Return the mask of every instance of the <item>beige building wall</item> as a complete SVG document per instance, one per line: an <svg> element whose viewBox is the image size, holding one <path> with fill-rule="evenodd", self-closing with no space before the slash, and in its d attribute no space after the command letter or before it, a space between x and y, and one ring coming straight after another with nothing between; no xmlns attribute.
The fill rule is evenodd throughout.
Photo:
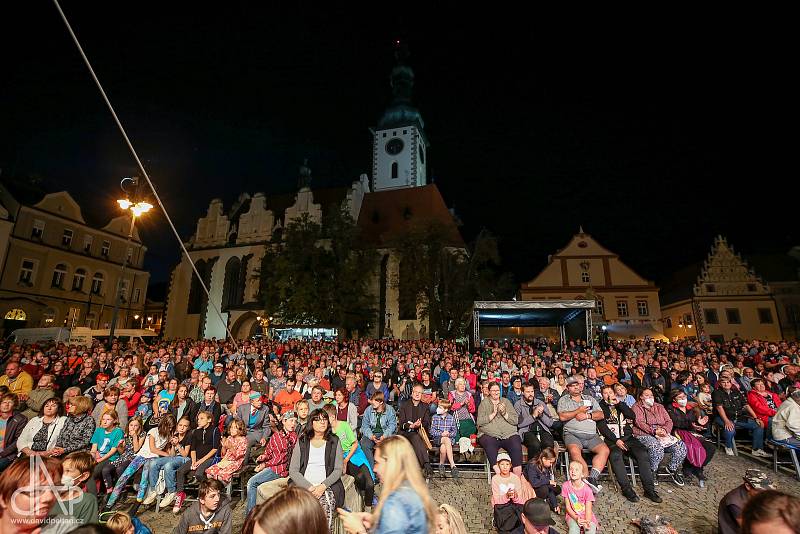
<svg viewBox="0 0 800 534"><path fill-rule="evenodd" d="M79 207L66 191L47 195L37 204L19 208L9 241L8 252L0 280L0 313L4 317L12 310L23 310L25 318L25 327L56 326L87 326L107 329L112 319L117 285L122 279L124 300L119 306L118 327L133 326L133 315L143 313L149 276L143 268L145 250L136 231L129 245L126 240L130 222L128 217L117 217L102 229L94 228L86 224ZM130 259L122 276L122 263L129 255Z"/></svg>

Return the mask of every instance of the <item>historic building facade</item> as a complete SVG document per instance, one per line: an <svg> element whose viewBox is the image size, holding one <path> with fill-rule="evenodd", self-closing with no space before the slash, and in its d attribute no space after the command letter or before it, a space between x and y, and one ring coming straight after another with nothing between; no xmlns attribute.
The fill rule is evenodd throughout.
<svg viewBox="0 0 800 534"><path fill-rule="evenodd" d="M121 294L118 322L120 328L133 326L133 317L144 309L149 273L142 268L146 250L135 229L131 243L126 242L131 218L121 215L99 229L86 223L80 207L66 191L48 194L35 203L25 204L17 200L7 188L0 186L1 215L7 213L12 226L2 245L5 255L0 276L0 313L3 318L3 329L6 334L17 327L86 326L92 328L108 328L112 318L116 289L119 283ZM122 278L120 267L127 256L128 262Z"/></svg>
<svg viewBox="0 0 800 534"><path fill-rule="evenodd" d="M519 295L522 300L571 299L593 299L596 304L592 319L595 326L604 326L610 336L620 338L663 337L660 319L660 305L658 289L654 283L643 278L622 262L618 255L606 249L581 228L565 247L551 256L546 267L532 280L521 285Z"/></svg>
<svg viewBox="0 0 800 534"><path fill-rule="evenodd" d="M782 336L775 300L770 286L739 256L722 236L718 236L714 241L707 258L702 264L693 265L676 274L665 286L662 296L662 306L661 310L665 334L671 339L687 337L724 341L737 337L748 339L779 340Z"/></svg>
<svg viewBox="0 0 800 534"><path fill-rule="evenodd" d="M375 299L376 319L370 332L359 333L368 336L414 338L429 335L428 325L413 306L400 307L401 267L398 255L391 247L391 241L414 225L434 223L444 228L451 245L463 249L463 243L454 219L436 186L427 182L427 145L421 113L411 104L414 75L412 69L404 63L405 56L400 52L391 75L392 100L372 131L372 176L363 175L346 188L311 189L310 169L301 167L299 191L294 195L243 194L226 213L220 199L212 200L204 217L198 220L195 234L186 243L191 260L208 288L211 300L222 312L221 319L211 307L188 259L184 258L172 273L166 303L165 338L186 337L224 338L227 334L226 325L237 340L260 332L259 316L266 315L259 299L259 269L267 247L281 238L282 230L294 219L305 214L320 223L326 210L346 209L361 230L365 245L376 249L380 258L377 272L368 274ZM280 326L278 318L272 326Z"/></svg>

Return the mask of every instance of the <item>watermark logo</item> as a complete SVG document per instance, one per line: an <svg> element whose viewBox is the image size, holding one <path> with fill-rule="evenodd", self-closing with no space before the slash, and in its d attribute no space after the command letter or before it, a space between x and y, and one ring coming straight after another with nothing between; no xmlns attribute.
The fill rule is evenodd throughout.
<svg viewBox="0 0 800 534"><path fill-rule="evenodd" d="M34 520L46 515L49 510L57 511L59 515L72 516L78 499L70 499L69 496L72 490L83 493L79 487L70 487L60 484L55 484L53 477L40 457L32 455L29 459L29 473L28 484L17 488L12 495L11 502L12 511L21 516L27 516ZM48 494L52 494L57 510L52 504Z"/></svg>

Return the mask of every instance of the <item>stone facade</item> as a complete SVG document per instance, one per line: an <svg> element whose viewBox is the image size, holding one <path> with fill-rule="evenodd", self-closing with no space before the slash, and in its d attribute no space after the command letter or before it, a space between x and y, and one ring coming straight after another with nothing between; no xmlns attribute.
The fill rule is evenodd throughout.
<svg viewBox="0 0 800 534"><path fill-rule="evenodd" d="M8 217L0 228L5 232L10 221L13 225L9 233L0 234L0 246L6 251L0 276L0 313L4 319L3 328L6 333L16 328L58 326L86 326L94 328L108 328L112 318L116 288L120 285L123 297L117 323L119 328L134 327L134 316L143 314L149 275L143 268L144 256L147 249L142 243L135 228L131 242L127 244L130 216L120 215L100 229L87 224L80 207L66 191L48 194L38 202L27 205L17 201L9 190L0 185L0 201ZM120 283L121 267L126 257L130 258Z"/></svg>
<svg viewBox="0 0 800 534"><path fill-rule="evenodd" d="M691 283L679 282L664 296L661 310L665 333L669 338L696 337L721 340L729 340L735 337L749 339L778 340L782 337L776 305L770 286L756 274L728 243L724 237L717 236L706 260L694 270L696 277Z"/></svg>

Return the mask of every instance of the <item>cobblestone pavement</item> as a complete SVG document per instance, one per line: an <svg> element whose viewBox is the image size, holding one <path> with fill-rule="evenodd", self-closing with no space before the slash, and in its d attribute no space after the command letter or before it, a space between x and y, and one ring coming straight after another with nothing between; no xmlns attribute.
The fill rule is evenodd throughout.
<svg viewBox="0 0 800 534"><path fill-rule="evenodd" d="M709 480L704 488L700 489L694 479L681 488L662 478L657 489L664 500L660 505L643 498L641 486L637 485L637 492L642 497L639 503L630 503L619 494L610 480L603 480L604 490L597 500L595 510L601 522L601 530L608 533L635 533L639 530L630 524L631 520L641 516L659 514L671 519L676 528L685 530L693 534L712 534L716 532L717 505L723 496L742 482L741 476L747 468L761 467L768 472L779 489L800 495L800 481L783 474L774 474L769 464L758 464L752 459L740 457L732 458L720 451L706 470ZM464 518L470 534L492 533L492 510L489 503L490 489L485 477L465 473L460 483L455 483L450 479L443 480L435 478L430 481L431 494L437 503L446 502L457 508ZM157 514L151 510L139 514L141 519L159 534L171 532L179 519L168 510ZM244 519L244 503L234 501L233 532L240 532ZM556 519L558 532L566 533L563 517Z"/></svg>

